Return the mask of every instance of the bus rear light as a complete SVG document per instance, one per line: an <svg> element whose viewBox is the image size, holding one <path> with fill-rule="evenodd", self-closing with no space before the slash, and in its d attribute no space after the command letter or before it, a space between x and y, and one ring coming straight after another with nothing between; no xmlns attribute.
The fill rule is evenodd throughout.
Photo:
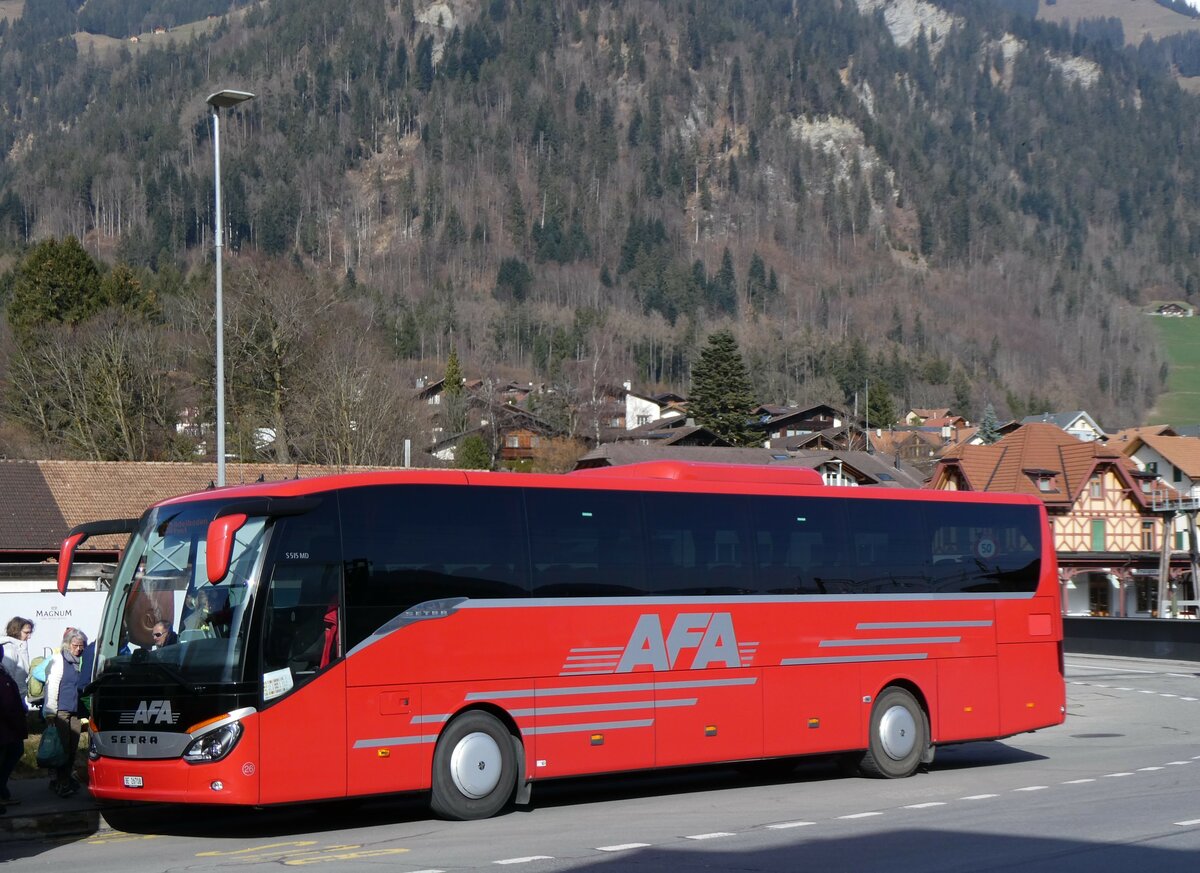
<svg viewBox="0 0 1200 873"><path fill-rule="evenodd" d="M234 721L213 730L196 739L188 746L183 755L183 760L191 764L210 763L223 759L235 746L242 733L242 727L240 722Z"/></svg>

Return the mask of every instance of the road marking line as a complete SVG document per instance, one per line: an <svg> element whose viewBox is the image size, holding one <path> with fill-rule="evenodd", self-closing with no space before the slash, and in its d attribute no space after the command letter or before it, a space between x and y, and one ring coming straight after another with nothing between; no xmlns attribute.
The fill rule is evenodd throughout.
<svg viewBox="0 0 1200 873"><path fill-rule="evenodd" d="M1127 771L1125 772L1120 772L1105 774L1100 778L1115 778L1129 776L1134 775L1134 773Z"/></svg>
<svg viewBox="0 0 1200 873"><path fill-rule="evenodd" d="M712 839L735 836L735 834L728 832L714 832L712 833L694 835L689 835L684 838L691 840L705 840Z"/></svg>
<svg viewBox="0 0 1200 873"><path fill-rule="evenodd" d="M1110 688L1111 687L1105 684L1095 684L1094 687L1106 689Z"/></svg>
<svg viewBox="0 0 1200 873"><path fill-rule="evenodd" d="M1196 819L1184 821L1174 823L1179 826L1191 826L1195 825L1200 824L1200 819Z"/></svg>
<svg viewBox="0 0 1200 873"><path fill-rule="evenodd" d="M1097 781L1093 778L1082 778L1064 782L1061 784L1068 784L1068 785L1089 783Z"/></svg>
<svg viewBox="0 0 1200 873"><path fill-rule="evenodd" d="M499 860L492 862L498 865L506 865L526 863L541 860L553 860L553 856L548 856L539 855L535 856L530 856Z"/></svg>
<svg viewBox="0 0 1200 873"><path fill-rule="evenodd" d="M1147 772L1161 770L1165 768L1158 766L1150 766L1148 767L1138 768L1138 772Z"/></svg>
<svg viewBox="0 0 1200 873"><path fill-rule="evenodd" d="M1138 689L1138 693L1149 694L1153 694L1157 693L1151 690L1145 689Z"/></svg>
<svg viewBox="0 0 1200 873"><path fill-rule="evenodd" d="M324 863L332 861L338 861L389 856L410 852L408 848L394 848L392 849L372 849L330 854L315 854L315 857L303 858L295 858L283 861L286 866L301 866Z"/></svg>
<svg viewBox="0 0 1200 873"><path fill-rule="evenodd" d="M838 818L847 820L852 819L858 819L882 815L884 813L877 811L873 811L867 812L839 816Z"/></svg>
<svg viewBox="0 0 1200 873"><path fill-rule="evenodd" d="M1128 687L1118 687L1114 690L1123 691L1133 691L1133 689Z"/></svg>
<svg viewBox="0 0 1200 873"><path fill-rule="evenodd" d="M652 844L642 843L628 843L623 844L599 847L595 847L597 851L608 852L617 852L640 848L648 847Z"/></svg>
<svg viewBox="0 0 1200 873"><path fill-rule="evenodd" d="M1192 760L1200 760L1200 755L1192 757Z"/></svg>
<svg viewBox="0 0 1200 873"><path fill-rule="evenodd" d="M434 869L425 869L413 871L410 871L410 873L446 873L446 871L439 869Z"/></svg>
<svg viewBox="0 0 1200 873"><path fill-rule="evenodd" d="M922 809L936 807L946 805L944 802L928 802L916 804L908 805L902 808L913 809Z"/></svg>
<svg viewBox="0 0 1200 873"><path fill-rule="evenodd" d="M1081 664L1066 663L1065 666L1073 668L1099 670L1107 672L1122 674L1129 673L1140 673L1154 675L1156 671L1141 670L1133 669L1116 669L1109 667L1103 667Z"/></svg>
<svg viewBox="0 0 1200 873"><path fill-rule="evenodd" d="M1198 700L1198 698L1192 697L1181 697L1180 699L1184 701L1187 701L1194 702Z"/></svg>
<svg viewBox="0 0 1200 873"><path fill-rule="evenodd" d="M215 857L244 855L252 853L265 852L272 849L290 847L304 847L316 845L318 841L312 840L274 843L237 850L225 851L212 850L197 853L195 857Z"/></svg>
<svg viewBox="0 0 1200 873"><path fill-rule="evenodd" d="M814 825L814 822L806 821L796 821L794 822L789 822L773 824L765 826L768 829L788 829Z"/></svg>
<svg viewBox="0 0 1200 873"><path fill-rule="evenodd" d="M1173 761L1171 762L1167 762L1167 766L1173 766L1186 765L1192 762L1188 761Z"/></svg>
<svg viewBox="0 0 1200 873"><path fill-rule="evenodd" d="M967 796L959 799L963 800L975 800L990 799L999 796L995 794L982 794L978 795Z"/></svg>
<svg viewBox="0 0 1200 873"><path fill-rule="evenodd" d="M1040 785L1033 785L1035 786L1030 786L1014 789L1014 791L1029 792L1047 789L1048 786Z"/></svg>
<svg viewBox="0 0 1200 873"><path fill-rule="evenodd" d="M1169 693L1160 693L1160 696L1167 698L1174 698L1178 696L1178 695L1173 694Z"/></svg>

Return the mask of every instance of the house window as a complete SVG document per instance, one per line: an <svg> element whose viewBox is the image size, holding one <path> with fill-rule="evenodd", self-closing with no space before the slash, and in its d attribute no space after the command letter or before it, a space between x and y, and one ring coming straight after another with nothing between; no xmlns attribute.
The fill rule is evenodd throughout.
<svg viewBox="0 0 1200 873"><path fill-rule="evenodd" d="M1180 468L1173 466L1173 482L1178 483L1182 482L1183 478L1183 474Z"/></svg>
<svg viewBox="0 0 1200 873"><path fill-rule="evenodd" d="M1097 476L1092 478L1090 481L1090 493L1092 498L1103 498L1103 483L1101 478Z"/></svg>
<svg viewBox="0 0 1200 873"><path fill-rule="evenodd" d="M636 417L637 426L641 426L649 423L651 417L647 414L638 414Z"/></svg>
<svg viewBox="0 0 1200 873"><path fill-rule="evenodd" d="M1185 531L1176 531L1174 535L1174 549L1181 551L1188 549Z"/></svg>
<svg viewBox="0 0 1200 873"><path fill-rule="evenodd" d="M1105 551L1105 521L1102 519L1093 519L1091 522L1091 551Z"/></svg>
<svg viewBox="0 0 1200 873"><path fill-rule="evenodd" d="M1047 476L1043 475L1038 477L1037 484L1039 491L1044 492L1049 492L1053 490L1054 481L1052 476Z"/></svg>
<svg viewBox="0 0 1200 873"><path fill-rule="evenodd" d="M1157 475L1158 473L1158 464L1157 460L1152 462L1147 462L1145 466L1146 472Z"/></svg>
<svg viewBox="0 0 1200 873"><path fill-rule="evenodd" d="M514 434L505 436L505 446L508 448L520 448L520 441L517 435Z"/></svg>
<svg viewBox="0 0 1200 873"><path fill-rule="evenodd" d="M1155 522L1148 520L1143 520L1141 526L1141 548L1146 551L1151 551L1155 550Z"/></svg>

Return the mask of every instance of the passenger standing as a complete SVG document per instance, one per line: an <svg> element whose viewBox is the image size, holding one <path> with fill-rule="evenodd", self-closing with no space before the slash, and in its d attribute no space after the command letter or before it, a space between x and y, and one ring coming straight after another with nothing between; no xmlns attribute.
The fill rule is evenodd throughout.
<svg viewBox="0 0 1200 873"><path fill-rule="evenodd" d="M6 628L6 635L0 638L2 646L2 669L13 678L21 692L23 698L27 692L30 663L28 642L34 628L33 622L17 615L9 621Z"/></svg>
<svg viewBox="0 0 1200 873"><path fill-rule="evenodd" d="M0 814L5 814L7 806L16 803L9 790L8 781L24 751L24 740L28 734L27 723L27 712L23 695L17 684L7 672L0 670Z"/></svg>
<svg viewBox="0 0 1200 873"><path fill-rule="evenodd" d="M82 712L82 690L85 683L82 673L82 655L87 643L86 635L76 629L64 643L60 652L54 655L48 672L44 712L47 722L46 730L56 729L66 754L66 763L57 769L50 783L50 788L63 798L74 793L81 787L73 775L74 760L78 747L82 725L80 719Z"/></svg>

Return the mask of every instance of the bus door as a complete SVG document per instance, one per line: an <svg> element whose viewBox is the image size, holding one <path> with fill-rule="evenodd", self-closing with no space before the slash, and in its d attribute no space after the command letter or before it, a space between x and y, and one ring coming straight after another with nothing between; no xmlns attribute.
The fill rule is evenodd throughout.
<svg viewBox="0 0 1200 873"><path fill-rule="evenodd" d="M335 497L327 494L320 507L304 515L280 519L276 523L262 585L264 589L259 613L261 630L260 799L265 804L346 795L347 742L346 682L344 666L341 547Z"/></svg>

